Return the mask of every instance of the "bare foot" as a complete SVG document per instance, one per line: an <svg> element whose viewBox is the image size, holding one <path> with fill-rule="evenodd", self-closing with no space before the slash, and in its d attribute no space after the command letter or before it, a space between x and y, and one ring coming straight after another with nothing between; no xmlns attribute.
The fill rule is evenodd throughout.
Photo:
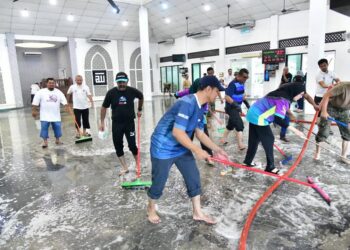
<svg viewBox="0 0 350 250"><path fill-rule="evenodd" d="M128 169L124 169L120 171L119 176L123 176L128 173L129 173L129 170Z"/></svg>
<svg viewBox="0 0 350 250"><path fill-rule="evenodd" d="M242 144L243 145L239 145L238 148L241 152L242 151L246 149L246 146Z"/></svg>
<svg viewBox="0 0 350 250"><path fill-rule="evenodd" d="M48 146L48 142L43 142L42 147L43 148L47 148Z"/></svg>
<svg viewBox="0 0 350 250"><path fill-rule="evenodd" d="M313 159L316 160L320 160L320 153L319 152L315 152Z"/></svg>
<svg viewBox="0 0 350 250"><path fill-rule="evenodd" d="M60 142L58 139L58 141L56 140L55 144L58 145L62 145L63 143L64 142Z"/></svg>
<svg viewBox="0 0 350 250"><path fill-rule="evenodd" d="M215 219L203 213L200 215L193 215L193 219L194 221L198 221L200 222L202 221L208 224L213 225L217 223Z"/></svg>
<svg viewBox="0 0 350 250"><path fill-rule="evenodd" d="M149 205L147 208L147 213L149 222L151 222L153 224L159 224L161 221L160 217L157 214L155 209L150 207Z"/></svg>
<svg viewBox="0 0 350 250"><path fill-rule="evenodd" d="M346 164L350 165L350 160L346 157L341 157L341 161Z"/></svg>

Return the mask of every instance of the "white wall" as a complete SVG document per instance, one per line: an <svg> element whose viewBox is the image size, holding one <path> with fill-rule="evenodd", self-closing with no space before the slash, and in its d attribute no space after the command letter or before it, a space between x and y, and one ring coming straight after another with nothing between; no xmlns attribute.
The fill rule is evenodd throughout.
<svg viewBox="0 0 350 250"><path fill-rule="evenodd" d="M74 76L72 76L70 58L69 51L67 43L66 45L62 46L57 49L57 53L58 69L58 74L60 79L64 78L73 77L74 79ZM64 73L63 71L64 69Z"/></svg>
<svg viewBox="0 0 350 250"><path fill-rule="evenodd" d="M12 80L11 71L6 43L6 38L4 34L0 34L0 64L2 75L4 85L4 89L6 98L6 104L0 104L0 109L16 108L15 99L13 85Z"/></svg>

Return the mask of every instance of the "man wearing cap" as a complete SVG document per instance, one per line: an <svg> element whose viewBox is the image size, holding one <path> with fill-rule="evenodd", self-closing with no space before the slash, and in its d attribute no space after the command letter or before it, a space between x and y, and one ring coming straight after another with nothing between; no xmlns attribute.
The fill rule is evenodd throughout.
<svg viewBox="0 0 350 250"><path fill-rule="evenodd" d="M216 224L215 220L202 212L201 208L200 199L201 190L200 175L193 154L194 153L197 159L202 160L209 159L210 155L204 150L192 142L190 138L194 130L198 140L214 151L214 155L220 157L227 158L227 154L210 139L203 131L204 123L203 123L205 108L206 104L214 101L220 91L224 90L216 76L206 76L201 79L199 88L196 94L190 94L178 100L163 116L158 123L152 135L151 140L152 185L148 191L149 201L147 209L148 219L151 223L157 224L161 221L156 211L155 203L161 196L171 168L174 163L184 178L188 194L191 199L193 207L193 219L199 221L203 221L210 224Z"/></svg>
<svg viewBox="0 0 350 250"><path fill-rule="evenodd" d="M129 172L128 167L125 160L123 148L123 137L125 134L128 144L128 146L133 155L136 163L138 150L136 145L135 134L135 129L134 118L135 120L134 101L135 98L139 99L138 104L138 110L137 115L141 118L143 103L143 94L135 88L127 86L129 80L127 74L123 72L119 72L116 76L116 80L117 86L109 90L106 95L101 108L101 115L100 119L101 121L100 130L104 132L104 122L107 108L111 107L112 111L112 129L113 141L116 153L122 166L119 176L123 175Z"/></svg>

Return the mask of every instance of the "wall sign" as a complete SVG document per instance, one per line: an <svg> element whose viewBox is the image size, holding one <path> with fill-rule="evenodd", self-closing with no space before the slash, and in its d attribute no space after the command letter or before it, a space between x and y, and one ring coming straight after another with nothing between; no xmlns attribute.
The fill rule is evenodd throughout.
<svg viewBox="0 0 350 250"><path fill-rule="evenodd" d="M107 75L106 70L94 70L92 71L93 75L93 85L107 85Z"/></svg>
<svg viewBox="0 0 350 250"><path fill-rule="evenodd" d="M283 48L284 49L280 49L264 50L262 52L262 63L265 64L275 64L285 62L285 49Z"/></svg>

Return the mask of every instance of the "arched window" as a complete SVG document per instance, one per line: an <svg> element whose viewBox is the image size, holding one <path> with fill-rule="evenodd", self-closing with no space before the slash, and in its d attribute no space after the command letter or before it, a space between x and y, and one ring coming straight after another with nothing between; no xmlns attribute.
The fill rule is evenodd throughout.
<svg viewBox="0 0 350 250"><path fill-rule="evenodd" d="M130 84L131 86L136 88L141 91L143 91L143 85L142 87L143 82L142 75L142 65L141 52L140 48L137 48L132 54L130 58ZM151 58L150 59L150 65L151 85L151 89L152 93L154 91L153 74L153 70Z"/></svg>

